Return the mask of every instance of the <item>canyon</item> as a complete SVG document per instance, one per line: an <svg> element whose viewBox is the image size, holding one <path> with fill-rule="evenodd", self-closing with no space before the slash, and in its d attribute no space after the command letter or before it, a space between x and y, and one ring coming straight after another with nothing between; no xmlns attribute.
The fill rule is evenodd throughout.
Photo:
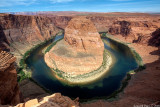
<svg viewBox="0 0 160 107"><path fill-rule="evenodd" d="M160 72L159 74L160 58L159 59L160 51L160 15L131 13L96 13L89 14L84 13L86 17L92 21L99 33L100 32L107 32L110 34L114 35L113 37L128 44L129 46L134 48L139 54L142 58L145 65L146 65L146 69L137 73L133 75L128 85L124 91L124 93L120 93L119 100L110 102L100 100L90 103L79 104L83 107L102 105L102 107L107 105L113 107L119 106L120 107L132 106L135 104L159 104L160 94L159 90L160 90L159 84L160 80L159 81ZM5 60L3 59L0 60L1 64L0 73L1 78L0 79L0 87L2 87L0 92L0 103L4 105L10 104L15 105L24 101L20 101L20 93L18 85L17 80L16 70L17 64L19 65L20 60L25 52L30 49L34 46L44 41L49 39L54 36L58 33L65 29L71 19L77 15L73 14L65 15L60 14L56 15L52 13L40 14L32 15L24 15L0 14L0 43L1 57L6 58ZM16 56L17 59L16 64L14 64ZM11 52L15 57L10 55ZM5 61L7 63L1 63ZM7 83L7 87L5 87Z"/></svg>

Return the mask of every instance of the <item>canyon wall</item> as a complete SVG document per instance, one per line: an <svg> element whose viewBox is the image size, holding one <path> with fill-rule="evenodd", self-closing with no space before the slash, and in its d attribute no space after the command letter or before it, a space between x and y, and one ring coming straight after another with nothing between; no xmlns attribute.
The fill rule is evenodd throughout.
<svg viewBox="0 0 160 107"><path fill-rule="evenodd" d="M151 34L153 35L150 36L152 36L149 41L149 45L154 46L158 46L156 47L160 46L160 28L157 28L159 29L155 29L157 30Z"/></svg>
<svg viewBox="0 0 160 107"><path fill-rule="evenodd" d="M142 44L147 44L149 39L151 38L152 33L156 31L160 26L160 16L158 15L149 14L127 13L98 13L76 13L72 14L69 12L63 12L57 13L59 12L53 13L48 12L50 13L45 12L47 13L36 13L36 15L28 16L23 14L25 14L26 13L21 13L24 15L6 15L2 14L0 18L0 24L3 25L2 28L5 29L5 34L9 35L8 36L7 38L10 42L13 38L13 42L15 39L21 41L25 39L27 41L31 43L31 41L39 40L43 40L45 37L45 39L49 37L53 34L53 31L57 31L56 29L52 29L52 28L56 28L65 29L65 28L70 20L77 15L83 15L83 14L93 22L99 32L107 31L109 33L113 35L119 35L123 37L129 42L134 42ZM10 34L12 37L11 39L9 36ZM12 30L11 31L12 28L16 28ZM38 36L33 36L33 35L37 35ZM11 35L15 35L14 37ZM30 29L35 29L33 30Z"/></svg>
<svg viewBox="0 0 160 107"><path fill-rule="evenodd" d="M3 105L8 104L12 105L16 105L16 104L20 103L20 94L19 87L17 81L17 72L15 66L16 57L15 57L11 54L9 52L10 50L9 43L2 29L1 24L0 26L0 106L1 104Z"/></svg>
<svg viewBox="0 0 160 107"><path fill-rule="evenodd" d="M0 16L0 23L5 33L6 37L9 42L17 41L15 42L25 41L29 43L34 43L38 41L41 41L50 37L59 31L59 29L65 29L65 28L70 20L74 17L76 16L72 15L68 15L64 16L64 15L44 14L40 14L36 16L14 15L3 14L1 15ZM119 14L97 14L97 16L96 13L93 15L86 15L86 17L90 19L94 24L99 32L107 31L109 33L113 35L119 35L123 37L129 42L134 42L142 44L147 44L149 39L151 38L152 33L156 31L160 26L160 16L158 15L144 14L124 14L124 16Z"/></svg>
<svg viewBox="0 0 160 107"><path fill-rule="evenodd" d="M1 14L0 17L0 22L1 28L4 32L7 40L8 40L9 43L18 42L26 42L30 43L38 41L44 41L44 40L49 38L54 35L60 30L53 24L51 19L45 17L33 16L14 15L6 14Z"/></svg>
<svg viewBox="0 0 160 107"><path fill-rule="evenodd" d="M1 47L3 46L8 47L10 48L10 52L16 56L17 60L17 64L22 57L25 52L29 50L34 46L54 36L59 32L61 31L60 29L55 26L52 19L41 16L32 16L16 15L4 14L0 14L0 30L2 38L0 41L1 41ZM3 34L1 33L4 32Z"/></svg>
<svg viewBox="0 0 160 107"><path fill-rule="evenodd" d="M147 16L142 14L141 16L137 15L133 16L109 16L89 16L97 28L100 32L107 31L111 34L117 36L119 35L120 36L125 38L127 42L133 43L134 42L141 44L148 44L148 40L153 36L151 36L153 32L155 32L160 26L160 16L148 15Z"/></svg>
<svg viewBox="0 0 160 107"><path fill-rule="evenodd" d="M124 16L122 15L115 15L117 14L111 15L95 15L85 16L88 18L93 22L99 32L106 32L106 31L111 34L116 36L119 35L126 39L126 41L131 43L148 44L149 39L151 39L152 35L152 33L156 31L159 27L160 29L160 16L158 15L140 14L131 14L127 15L127 12ZM53 21L55 25L63 29L67 26L68 22L70 21L72 17L76 17L74 16L55 16L45 15L49 18L54 19L54 21Z"/></svg>
<svg viewBox="0 0 160 107"><path fill-rule="evenodd" d="M134 43L144 44L148 44L149 39L152 37L152 33L156 31L160 26L160 17L156 17L157 16L153 17L142 17L126 18L119 18L119 20L115 22L114 23L109 29L109 33L110 33L114 35L121 35L125 38L127 42Z"/></svg>

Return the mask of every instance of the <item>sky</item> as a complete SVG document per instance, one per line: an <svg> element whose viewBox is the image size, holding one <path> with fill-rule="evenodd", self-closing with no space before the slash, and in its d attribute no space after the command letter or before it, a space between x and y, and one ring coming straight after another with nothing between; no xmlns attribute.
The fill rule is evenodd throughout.
<svg viewBox="0 0 160 107"><path fill-rule="evenodd" d="M34 11L32 12L39 11L76 11L95 12L160 12L160 0L0 0L0 13L11 12L27 12Z"/></svg>

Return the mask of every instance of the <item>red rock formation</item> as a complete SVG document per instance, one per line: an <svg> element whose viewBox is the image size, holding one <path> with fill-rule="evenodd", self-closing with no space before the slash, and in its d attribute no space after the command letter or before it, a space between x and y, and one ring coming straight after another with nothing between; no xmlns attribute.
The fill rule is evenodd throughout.
<svg viewBox="0 0 160 107"><path fill-rule="evenodd" d="M32 16L16 15L4 14L0 14L0 19L1 31L5 33L3 34L5 38L6 39L0 40L2 44L3 42L3 47L9 46L11 51L9 51L17 57L16 63L19 64L19 61L24 53L29 50L34 46L54 36L59 32L61 31L61 30L57 28L54 24L52 19L50 18L45 17L41 16ZM1 48L2 46L1 44Z"/></svg>
<svg viewBox="0 0 160 107"><path fill-rule="evenodd" d="M131 23L126 21L117 21L113 24L114 26L108 29L110 30L108 32L112 34L121 34L122 36L126 36L130 34L131 27L130 26Z"/></svg>
<svg viewBox="0 0 160 107"><path fill-rule="evenodd" d="M84 17L77 17L79 18L74 18L69 22L67 27L65 28L65 32L64 39L67 43L77 50L81 50L81 51L83 50L85 52L90 51L92 53L97 53L97 52L103 56L104 45L103 44L99 34L98 33L96 28L92 22L88 19L87 19Z"/></svg>
<svg viewBox="0 0 160 107"><path fill-rule="evenodd" d="M63 96L59 93L55 93L55 94L48 96L44 97L42 101L38 101L37 99L33 99L28 101L24 103L19 103L21 104L16 105L16 107L33 107L31 106L36 107L79 107L79 105L78 98L74 100L74 101L69 98L70 97L64 96Z"/></svg>
<svg viewBox="0 0 160 107"><path fill-rule="evenodd" d="M72 16L56 16L52 17L49 17L57 27L64 29L65 29L65 28L68 24L68 23L72 18Z"/></svg>
<svg viewBox="0 0 160 107"><path fill-rule="evenodd" d="M72 73L76 75L88 73L96 69L101 66L103 59L104 45L100 37L100 36L92 22L84 17L77 17L75 18L74 18L69 22L67 28L66 26L65 31L64 40L61 41L54 46L50 51L46 53L45 57L45 61L49 67L56 69L57 68L62 71L69 73ZM55 61L55 63L52 62Z"/></svg>
<svg viewBox="0 0 160 107"><path fill-rule="evenodd" d="M12 56L12 55L5 51L0 51L0 104L4 105L7 104L16 105L14 104L20 103L20 96L19 96L20 94L18 85L17 80L17 74L16 70L14 66L14 61L15 63L16 58Z"/></svg>
<svg viewBox="0 0 160 107"><path fill-rule="evenodd" d="M152 33L152 36L150 40L149 41L149 45L156 46L160 46L160 28L158 29L156 29L156 31Z"/></svg>
<svg viewBox="0 0 160 107"><path fill-rule="evenodd" d="M60 31L56 28L51 19L44 17L32 16L14 15L5 14L1 14L0 17L0 24L5 34L6 38L7 39L9 43L18 42L28 42L30 43L38 41L44 41L44 40L49 38L53 36Z"/></svg>
<svg viewBox="0 0 160 107"><path fill-rule="evenodd" d="M157 29L160 27L160 16L158 15L145 14L129 13L108 13L104 14L92 13L92 15L86 15L94 24L99 32L106 31L111 34L114 35L121 35L125 37L128 42L134 42L142 44L147 44L149 39L151 38L151 34ZM65 29L65 28L72 17L76 17L74 16L51 16L51 14L50 14L47 16L47 14L45 14L46 16L52 19L54 19L54 21L53 21L55 25L63 29Z"/></svg>
<svg viewBox="0 0 160 107"><path fill-rule="evenodd" d="M1 26L0 24L0 38L1 36L0 41L0 50L4 50L9 51L9 45L8 47L9 43L5 35Z"/></svg>
<svg viewBox="0 0 160 107"><path fill-rule="evenodd" d="M151 34L158 28L160 27L160 24L159 19L160 17L132 17L127 18L123 17L125 18L118 18L118 20L114 22L112 26L110 26L108 31L113 35L120 35L124 36L127 41L130 42L138 43L143 44L148 44L148 40L151 38Z"/></svg>
<svg viewBox="0 0 160 107"><path fill-rule="evenodd" d="M65 29L65 28L72 17L76 17L74 16L77 15L83 14L87 16L87 18L91 19L94 24L99 32L104 31L110 31L108 32L114 35L120 35L125 36L125 37L128 42L135 42L143 44L147 44L149 39L151 38L151 34L157 29L160 27L160 19L159 15L146 14L142 13L94 13L76 12L49 12L43 13L45 12L41 12L39 13L35 13L35 14L40 16L44 16L53 21L50 21L55 24L57 26L63 29ZM75 14L73 15L72 13L73 13ZM21 13L24 14L26 13Z"/></svg>

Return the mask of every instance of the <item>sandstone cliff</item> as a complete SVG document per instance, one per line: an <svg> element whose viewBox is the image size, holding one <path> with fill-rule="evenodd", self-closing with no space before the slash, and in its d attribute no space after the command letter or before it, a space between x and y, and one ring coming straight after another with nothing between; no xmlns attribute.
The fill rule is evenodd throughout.
<svg viewBox="0 0 160 107"><path fill-rule="evenodd" d="M158 29L154 32L153 31L152 36L150 40L149 41L149 45L155 46L159 47L157 46L160 46L160 28Z"/></svg>
<svg viewBox="0 0 160 107"><path fill-rule="evenodd" d="M52 36L53 36L59 31L53 24L51 19L45 17L31 16L15 15L5 14L1 14L0 17L0 24L2 28L9 43L18 42L26 42L30 43L38 41L42 41L51 37Z"/></svg>
<svg viewBox="0 0 160 107"><path fill-rule="evenodd" d="M103 54L104 46L99 34L98 33L96 28L92 22L88 19L84 17L77 17L79 18L74 18L70 21L65 29L65 31L64 40L76 50L79 50L83 52L94 53L100 54L101 57Z"/></svg>
<svg viewBox="0 0 160 107"><path fill-rule="evenodd" d="M129 42L134 42L142 44L147 44L149 39L151 38L151 34L157 30L160 26L160 16L158 15L145 14L127 13L120 13L96 14L96 13L92 15L86 15L86 17L90 19L94 24L99 32L107 31L109 33L113 35L119 35L123 37ZM49 13L48 17L46 13L46 15L47 17L53 19L54 19L54 24L59 27L63 29L65 29L65 28L72 17L76 17L74 16L51 16Z"/></svg>
<svg viewBox="0 0 160 107"><path fill-rule="evenodd" d="M14 66L14 63L16 59L14 56L9 53L5 51L0 50L0 104L4 105L7 104L16 105L14 104L20 103L20 96L19 87L17 81L17 74L16 70Z"/></svg>
<svg viewBox="0 0 160 107"><path fill-rule="evenodd" d="M4 32L3 36L3 39L1 39L1 45L3 42L3 45L11 47L10 48L12 53L17 57L17 65L19 61L24 53L33 47L33 46L38 44L54 36L61 30L57 28L54 24L52 19L45 17L41 16L32 16L16 15L4 14L0 14L0 32ZM2 48L2 45L1 46Z"/></svg>
<svg viewBox="0 0 160 107"><path fill-rule="evenodd" d="M143 44L148 44L148 40L151 38L151 34L157 30L160 26L160 21L159 23L160 17L156 16L158 17L139 17L123 18L119 18L119 20L114 22L114 23L109 29L109 33L113 34L114 35L122 35L126 40L127 41L133 43L131 42Z"/></svg>
<svg viewBox="0 0 160 107"><path fill-rule="evenodd" d="M160 17L159 15L140 13L100 13L87 13L83 12L79 13L78 12L73 14L69 12L59 12L61 13L55 12L57 13L51 12L47 12L49 13L36 13L36 15L43 16L44 16L52 20L53 23L60 28L65 29L65 28L72 17L74 17L77 15L83 15L83 14L93 22L99 32L108 31L108 33L115 35L119 35L124 37L128 42L134 42L142 44L147 44L149 39L151 38L151 34L155 31L160 27ZM26 13L21 13L24 14Z"/></svg>
<svg viewBox="0 0 160 107"><path fill-rule="evenodd" d="M139 15L129 16L123 15L125 16L90 16L91 19L99 31L107 31L111 34L117 36L117 35L125 38L127 42L134 42L142 44L148 44L148 40L151 38L151 34L155 31L160 27L160 16L149 15L145 15L141 14L139 17Z"/></svg>
<svg viewBox="0 0 160 107"><path fill-rule="evenodd" d="M4 50L9 51L10 50L8 44L9 46L9 43L5 35L1 26L0 24L0 50Z"/></svg>

